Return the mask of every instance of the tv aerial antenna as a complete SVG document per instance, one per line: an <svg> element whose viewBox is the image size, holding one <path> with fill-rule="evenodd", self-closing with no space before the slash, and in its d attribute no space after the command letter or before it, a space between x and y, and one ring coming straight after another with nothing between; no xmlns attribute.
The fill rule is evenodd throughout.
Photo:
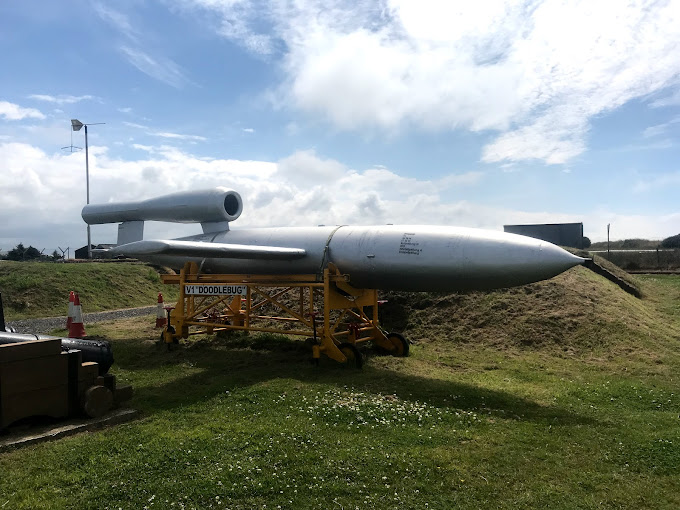
<svg viewBox="0 0 680 510"><path fill-rule="evenodd" d="M71 135L71 142L69 146L65 146L60 149L64 150L68 150L71 153L81 151L83 147L74 146L73 143L73 131L72 129L70 133Z"/></svg>

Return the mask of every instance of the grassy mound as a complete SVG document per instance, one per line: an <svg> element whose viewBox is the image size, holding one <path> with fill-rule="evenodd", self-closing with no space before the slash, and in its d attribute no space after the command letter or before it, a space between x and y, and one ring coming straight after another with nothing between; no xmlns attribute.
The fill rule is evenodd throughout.
<svg viewBox="0 0 680 510"><path fill-rule="evenodd" d="M24 318L58 316L65 315L67 311L69 291L73 290L79 293L84 312L90 312L151 305L156 303L158 292L163 292L165 299L175 299L177 294L175 287L163 285L157 270L148 265L140 263L84 263L74 264L1 261L0 266L0 289L2 293L6 320L13 320Z"/></svg>
<svg viewBox="0 0 680 510"><path fill-rule="evenodd" d="M641 300L622 291L619 287L584 267L577 267L550 280L520 287L489 292L439 294L435 293L413 294L394 292L384 294L388 302L382 308L382 324L389 330L402 331L413 341L427 342L446 340L455 344L473 343L506 349L540 349L551 353L568 355L588 353L596 356L640 352L650 341L655 349L670 339L679 337L680 332L659 315L653 301L646 299ZM644 282L627 275L627 279L644 290Z"/></svg>

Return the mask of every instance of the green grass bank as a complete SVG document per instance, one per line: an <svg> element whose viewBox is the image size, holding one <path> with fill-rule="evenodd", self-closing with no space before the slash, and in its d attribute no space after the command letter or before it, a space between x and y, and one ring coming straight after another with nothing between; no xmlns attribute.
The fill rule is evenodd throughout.
<svg viewBox="0 0 680 510"><path fill-rule="evenodd" d="M59 316L67 314L69 291L73 290L79 293L84 312L90 312L152 305L156 303L158 292L163 292L165 299L176 299L177 293L175 286L163 286L157 269L142 263L117 262L101 263L64 263L0 261L0 289L2 293L6 320L14 320L24 318Z"/></svg>

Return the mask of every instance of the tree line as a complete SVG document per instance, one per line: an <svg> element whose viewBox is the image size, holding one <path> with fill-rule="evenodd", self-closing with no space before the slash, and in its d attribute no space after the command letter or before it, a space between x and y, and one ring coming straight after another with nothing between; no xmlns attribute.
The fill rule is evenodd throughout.
<svg viewBox="0 0 680 510"><path fill-rule="evenodd" d="M664 248L673 248L675 249L680 248L680 234L677 234L677 235L669 237L665 239L661 242L661 247Z"/></svg>
<svg viewBox="0 0 680 510"><path fill-rule="evenodd" d="M34 247L29 245L27 248L20 242L16 247L10 250L0 258L4 260L19 261L55 261L63 259L63 255L54 250L51 255L46 255Z"/></svg>
<svg viewBox="0 0 680 510"><path fill-rule="evenodd" d="M611 241L609 245L611 249L622 250L642 250L665 249L680 249L680 234L663 239L662 241L635 238ZM608 241L600 241L592 244L592 248L600 250L608 248Z"/></svg>

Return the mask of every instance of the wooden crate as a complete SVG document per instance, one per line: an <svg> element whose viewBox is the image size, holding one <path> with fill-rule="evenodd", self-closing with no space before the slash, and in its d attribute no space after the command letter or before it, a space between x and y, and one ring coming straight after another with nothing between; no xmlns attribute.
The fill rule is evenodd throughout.
<svg viewBox="0 0 680 510"><path fill-rule="evenodd" d="M69 416L69 383L68 354L61 352L61 343L59 339L52 340L39 340L12 344L0 345L0 429L19 419L31 416L47 416L58 418Z"/></svg>

